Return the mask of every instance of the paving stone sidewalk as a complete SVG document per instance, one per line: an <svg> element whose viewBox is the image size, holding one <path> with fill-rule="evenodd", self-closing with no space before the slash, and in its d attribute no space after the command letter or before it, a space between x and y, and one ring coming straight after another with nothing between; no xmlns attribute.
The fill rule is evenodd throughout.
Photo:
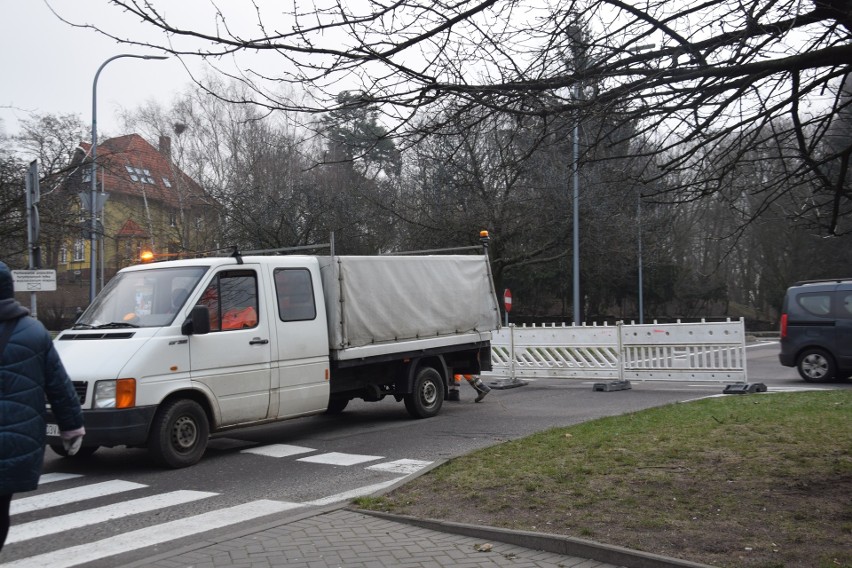
<svg viewBox="0 0 852 568"><path fill-rule="evenodd" d="M284 566L294 568L358 567L371 568L445 568L511 567L516 568L560 567L569 568L618 568L614 565L577 557L563 555L507 544L440 532L340 508L249 533L241 533L201 545L193 550L181 549L172 555L164 554L129 566L159 568L262 568ZM489 552L480 551L483 545L491 545Z"/></svg>

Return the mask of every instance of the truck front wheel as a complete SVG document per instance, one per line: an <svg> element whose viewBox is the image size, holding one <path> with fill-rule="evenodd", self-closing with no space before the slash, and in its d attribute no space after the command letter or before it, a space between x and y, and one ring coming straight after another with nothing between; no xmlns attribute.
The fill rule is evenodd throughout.
<svg viewBox="0 0 852 568"><path fill-rule="evenodd" d="M199 404L194 401L186 399L177 399L164 404L157 413L153 422L148 444L149 450L160 462L169 467L176 468L186 467L196 463L200 460L204 453L209 435L209 424L206 414Z"/></svg>
<svg viewBox="0 0 852 568"><path fill-rule="evenodd" d="M407 410L414 418L428 418L437 415L441 408L444 397L444 383L439 372L432 367L424 367L417 372L412 391L404 396L404 402Z"/></svg>

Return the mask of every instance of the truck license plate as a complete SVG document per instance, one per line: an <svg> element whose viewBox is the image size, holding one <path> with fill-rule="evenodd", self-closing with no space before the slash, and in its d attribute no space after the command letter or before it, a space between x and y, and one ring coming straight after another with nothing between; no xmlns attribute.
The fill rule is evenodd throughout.
<svg viewBox="0 0 852 568"><path fill-rule="evenodd" d="M46 427L46 432L48 436L59 436L60 434L59 428L57 424L47 424Z"/></svg>

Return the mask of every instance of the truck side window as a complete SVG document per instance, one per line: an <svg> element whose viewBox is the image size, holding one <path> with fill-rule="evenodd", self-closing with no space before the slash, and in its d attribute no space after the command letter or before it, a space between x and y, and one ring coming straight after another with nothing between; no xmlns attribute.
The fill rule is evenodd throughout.
<svg viewBox="0 0 852 568"><path fill-rule="evenodd" d="M210 315L210 325L211 331L242 329L256 327L258 323L258 300L256 274L252 271L240 270L236 271L225 271L218 274L205 290L199 302L207 307Z"/></svg>
<svg viewBox="0 0 852 568"><path fill-rule="evenodd" d="M306 269L275 269L274 276L280 321L294 321L313 320L316 316L316 309L310 272Z"/></svg>

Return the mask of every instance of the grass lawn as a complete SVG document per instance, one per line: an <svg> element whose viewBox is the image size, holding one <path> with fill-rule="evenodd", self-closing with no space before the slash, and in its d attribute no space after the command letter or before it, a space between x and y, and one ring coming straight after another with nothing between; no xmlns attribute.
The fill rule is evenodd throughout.
<svg viewBox="0 0 852 568"><path fill-rule="evenodd" d="M852 390L734 395L671 405L539 433L528 438L493 446L453 460L383 497L358 499L360 507L420 517L568 535L722 567L852 567Z"/></svg>

